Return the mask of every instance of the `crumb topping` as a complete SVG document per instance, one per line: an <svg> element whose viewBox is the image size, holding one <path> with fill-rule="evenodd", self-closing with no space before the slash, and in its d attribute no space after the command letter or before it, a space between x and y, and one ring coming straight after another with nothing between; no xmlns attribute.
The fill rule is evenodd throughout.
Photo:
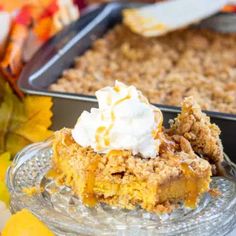
<svg viewBox="0 0 236 236"><path fill-rule="evenodd" d="M102 38L95 41L91 49L87 50L83 56L76 57L74 67L64 71L62 76L58 79L57 83L50 85L49 90L94 95L94 92L103 87L113 85L115 79L128 84L132 84L142 91L147 98L153 103L178 106L183 101L184 97L193 96L195 100L199 103L202 109L236 114L236 34L222 34L208 30L194 29L187 29L173 32L161 37L146 38L133 33L125 25L117 25Z"/></svg>
<svg viewBox="0 0 236 236"><path fill-rule="evenodd" d="M172 123L170 132L175 135L180 135L182 142L182 148L184 148L186 152L191 152L190 145L194 151L199 155L204 157L212 163L219 163L223 161L223 148L219 137L220 133L220 130L217 125L210 123L210 118L206 114L202 112L200 106L194 101L193 97L189 97L184 100L182 107L182 111L174 121L174 123ZM184 138L186 140L183 142ZM188 140L188 143L185 141Z"/></svg>

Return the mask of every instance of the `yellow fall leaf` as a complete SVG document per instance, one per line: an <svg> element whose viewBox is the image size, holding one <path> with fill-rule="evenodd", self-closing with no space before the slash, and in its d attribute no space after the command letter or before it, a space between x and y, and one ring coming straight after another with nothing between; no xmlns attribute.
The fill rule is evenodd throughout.
<svg viewBox="0 0 236 236"><path fill-rule="evenodd" d="M6 145L6 150L7 150L13 154L11 155L14 155L20 150L24 147L30 144L31 142L29 140L25 139L21 136L13 133L9 133L11 134L8 134Z"/></svg>
<svg viewBox="0 0 236 236"><path fill-rule="evenodd" d="M13 156L21 149L25 146L33 142L36 142L44 140L49 137L52 133L49 129L51 122L52 113L51 110L52 105L52 101L50 97L34 96L26 96L22 101L15 96L8 85L8 84L0 82L1 87L0 106L0 153L5 151L9 151Z"/></svg>
<svg viewBox="0 0 236 236"><path fill-rule="evenodd" d="M0 182L0 201L3 201L8 207L10 199L10 195L7 188L5 183L4 182Z"/></svg>
<svg viewBox="0 0 236 236"><path fill-rule="evenodd" d="M11 162L10 160L11 156L9 152L6 152L0 155L0 181L4 181L5 179L5 174L7 170L8 167L10 166Z"/></svg>
<svg viewBox="0 0 236 236"><path fill-rule="evenodd" d="M55 234L42 222L33 214L28 210L26 209L22 209L22 210L17 212L17 213L12 215L8 220L2 232L2 236L55 236Z"/></svg>
<svg viewBox="0 0 236 236"><path fill-rule="evenodd" d="M28 96L23 100L26 116L24 121L19 123L17 126L13 126L13 133L24 138L25 140L29 140L31 142L36 142L41 141L49 137L52 133L52 132L48 130L48 127L50 127L52 114L50 111L52 104L51 98L47 97L33 96Z"/></svg>
<svg viewBox="0 0 236 236"><path fill-rule="evenodd" d="M0 107L0 153L6 151L6 144L5 142L6 136L8 129L9 123L10 123L13 112L14 106L14 97L9 86L4 84L1 79L0 81L0 87L1 91L0 95L2 96L1 99L2 101Z"/></svg>
<svg viewBox="0 0 236 236"><path fill-rule="evenodd" d="M5 178L6 172L11 163L10 159L11 157L10 153L8 152L7 152L0 155L0 201L4 201L8 206L9 202L9 195L5 182Z"/></svg>

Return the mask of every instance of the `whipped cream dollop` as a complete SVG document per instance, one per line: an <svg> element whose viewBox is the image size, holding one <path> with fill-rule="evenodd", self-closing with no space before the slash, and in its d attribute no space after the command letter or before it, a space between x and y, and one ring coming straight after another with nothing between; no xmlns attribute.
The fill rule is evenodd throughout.
<svg viewBox="0 0 236 236"><path fill-rule="evenodd" d="M155 158L158 154L160 142L156 137L156 135L161 129L163 120L161 111L156 107L150 104L140 91L133 86L127 86L120 82L116 81L114 87L106 87L96 92L99 108L92 108L90 112L84 111L79 118L72 132L72 136L77 143L84 147L91 146L97 153L107 153L112 150L131 150L133 155L140 154L146 158Z"/></svg>

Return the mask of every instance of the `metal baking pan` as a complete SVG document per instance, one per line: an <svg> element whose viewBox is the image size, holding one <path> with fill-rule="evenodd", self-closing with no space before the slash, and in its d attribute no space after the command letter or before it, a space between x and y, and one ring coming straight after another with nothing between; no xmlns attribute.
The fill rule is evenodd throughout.
<svg viewBox="0 0 236 236"><path fill-rule="evenodd" d="M56 81L63 71L73 65L75 57L84 53L91 45L95 39L101 37L111 28L116 24L121 21L121 11L123 8L132 7L134 4L120 3L110 3L99 7L82 16L78 21L70 25L64 30L47 42L35 55L32 59L25 67L19 79L19 86L25 93L46 96L51 96L54 102L53 111L54 115L52 129L55 130L65 127L73 127L78 117L83 110L88 110L92 107L97 107L96 97L77 94L54 92L48 91L47 88L50 84ZM212 121L218 125L222 131L221 137L223 141L225 151L236 163L236 147L235 143L236 139L236 115L227 114L216 112L211 112L207 111L206 113L211 117ZM179 111L178 107L167 106L163 105L157 105L162 109L165 120L165 125L168 125L168 120L174 118Z"/></svg>
<svg viewBox="0 0 236 236"><path fill-rule="evenodd" d="M216 30L223 33L236 32L236 13L219 13L207 19L206 19L200 23L200 27L207 28L211 29Z"/></svg>

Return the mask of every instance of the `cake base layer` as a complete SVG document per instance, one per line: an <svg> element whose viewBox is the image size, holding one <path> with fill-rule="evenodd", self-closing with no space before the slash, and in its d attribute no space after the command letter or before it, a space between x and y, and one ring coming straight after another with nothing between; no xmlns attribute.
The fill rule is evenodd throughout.
<svg viewBox="0 0 236 236"><path fill-rule="evenodd" d="M53 169L56 173L56 177L59 183L64 184L72 188L75 195L82 199L85 204L92 207L98 202L103 202L110 205L130 209L139 206L148 211L153 212L169 212L175 207L178 202L184 202L185 206L195 207L202 193L207 192L209 188L211 173L211 166L207 161L195 155L187 153L182 150L173 148L165 149L165 151L160 150L160 155L156 158L152 159L148 159L132 155L130 151L123 151L115 150L105 154L98 154L91 149L82 147L73 140L70 129L63 129L55 133L55 138L53 148Z"/></svg>

